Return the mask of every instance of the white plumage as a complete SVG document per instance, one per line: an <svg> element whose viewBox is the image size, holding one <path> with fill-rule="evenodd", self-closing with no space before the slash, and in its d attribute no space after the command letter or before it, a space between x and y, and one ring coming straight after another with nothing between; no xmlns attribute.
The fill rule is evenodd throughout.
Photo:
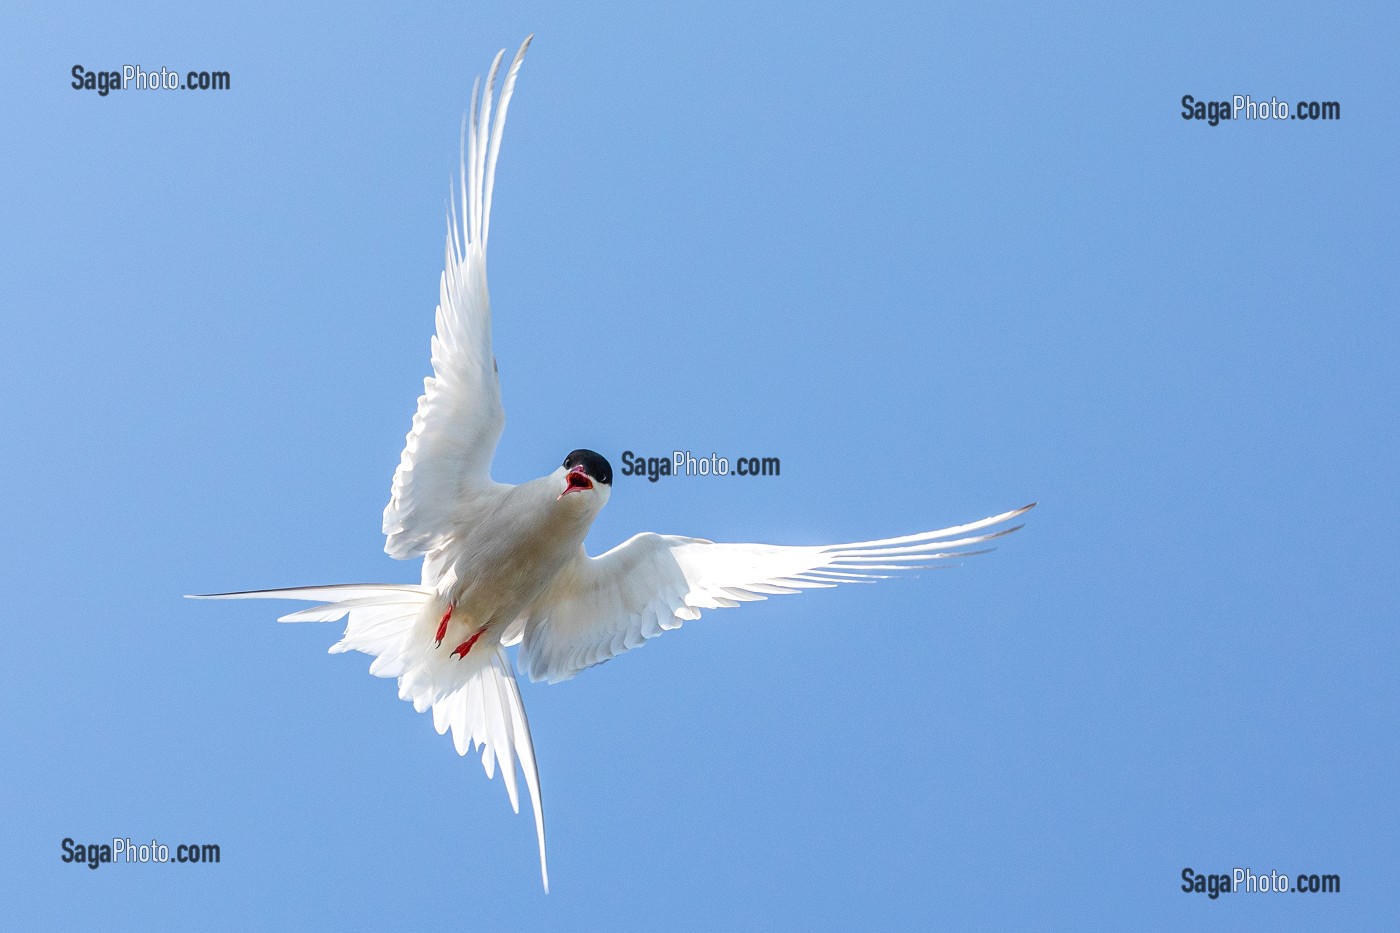
<svg viewBox="0 0 1400 933"><path fill-rule="evenodd" d="M576 449L554 472L518 486L494 482L489 469L505 422L492 343L486 256L495 173L507 111L529 40L525 40L506 71L498 101L492 98L504 52L497 54L484 86L474 88L470 115L464 123L458 197L453 195L431 355L433 373L425 382L382 518L386 552L397 559L423 557L421 585L338 585L219 594L200 598L276 598L314 601L320 605L283 616L280 622L347 620L344 635L330 652L359 651L373 656L371 674L398 679L399 694L421 712L431 708L438 733L450 732L459 755L479 748L488 778L501 771L513 809L519 812L517 765L532 799L544 889L549 889L540 785L529 727L505 648L519 644L519 667L535 681L560 682L715 609L841 583L870 582L951 557L980 553L969 549L1017 529L1008 524L1032 506L938 531L842 545L810 546L716 543L704 539L644 533L595 558L582 548L589 528L611 493L611 466L596 452Z"/></svg>

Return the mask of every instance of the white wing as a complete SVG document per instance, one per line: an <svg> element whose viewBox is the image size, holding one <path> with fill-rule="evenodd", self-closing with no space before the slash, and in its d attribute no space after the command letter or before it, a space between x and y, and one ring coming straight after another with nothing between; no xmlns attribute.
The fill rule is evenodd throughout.
<svg viewBox="0 0 1400 933"><path fill-rule="evenodd" d="M646 640L700 616L700 609L726 608L780 594L850 582L868 582L889 576L887 572L918 569L924 563L985 552L968 548L1014 531L1021 525L987 531L1021 516L1032 505L964 525L902 537L830 546L785 546L713 543L702 539L643 533L595 559L581 553L531 608L524 630L520 667L534 680L562 681L587 668L644 644Z"/></svg>
<svg viewBox="0 0 1400 933"><path fill-rule="evenodd" d="M453 196L432 348L433 376L427 378L392 484L391 498L382 517L386 552L399 559L414 557L440 546L458 525L473 520L473 504L496 485L490 478L490 465L505 422L493 349L486 271L486 250L495 171L507 110L524 55L533 36L521 45L507 72L492 121L492 93L503 52L497 54L483 91L474 86L470 118L464 124L460 179L463 213L460 228Z"/></svg>

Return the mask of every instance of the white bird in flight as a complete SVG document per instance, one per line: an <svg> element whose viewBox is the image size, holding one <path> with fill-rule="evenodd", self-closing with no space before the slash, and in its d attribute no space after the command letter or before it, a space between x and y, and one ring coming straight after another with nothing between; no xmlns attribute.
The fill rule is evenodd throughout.
<svg viewBox="0 0 1400 933"><path fill-rule="evenodd" d="M453 196L431 355L433 375L426 380L383 515L386 553L397 559L423 558L420 584L348 584L214 594L194 598L264 598L306 600L322 604L283 616L283 622L348 620L343 637L329 652L359 651L374 656L370 674L397 678L400 697L422 712L431 708L437 733L450 731L459 755L479 747L488 779L499 766L513 809L518 813L517 762L532 801L544 890L548 880L540 783L526 715L505 648L519 644L519 668L534 681L560 682L701 616L701 610L727 608L772 595L878 579L947 558L983 552L967 549L1020 528L1007 525L1034 505L941 530L871 541L822 546L717 543L697 538L643 532L596 558L583 548L590 526L609 499L613 472L606 458L588 449L573 450L552 473L516 486L493 481L489 469L504 423L491 329L485 262L494 180L508 106L531 36L520 47L506 73L493 116L493 88L505 50L496 55L483 91L478 77L464 131L460 169L462 218Z"/></svg>

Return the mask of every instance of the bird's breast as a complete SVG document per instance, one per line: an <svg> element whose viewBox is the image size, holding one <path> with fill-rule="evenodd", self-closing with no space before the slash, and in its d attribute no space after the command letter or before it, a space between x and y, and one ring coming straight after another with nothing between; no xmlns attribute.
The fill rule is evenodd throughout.
<svg viewBox="0 0 1400 933"><path fill-rule="evenodd" d="M481 626L507 626L547 587L580 550L588 527L570 519L565 510L552 508L553 501L535 502L543 497L521 496L516 502L507 502L489 519L478 524L462 542L452 568L456 578L446 594L448 600L477 619Z"/></svg>

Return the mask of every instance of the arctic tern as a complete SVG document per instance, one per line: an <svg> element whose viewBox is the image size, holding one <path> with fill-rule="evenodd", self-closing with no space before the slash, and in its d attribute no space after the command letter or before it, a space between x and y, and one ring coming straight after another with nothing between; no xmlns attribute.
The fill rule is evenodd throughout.
<svg viewBox="0 0 1400 933"><path fill-rule="evenodd" d="M421 712L431 709L438 734L450 732L459 755L479 747L488 779L500 768L512 806L518 814L517 762L532 801L544 890L549 888L540 784L526 715L505 648L519 644L519 669L534 681L560 682L715 609L807 589L880 579L927 562L983 552L969 548L1018 529L1008 524L1035 504L943 530L847 544L816 546L716 543L699 538L642 533L596 558L585 553L584 538L611 494L612 470L606 458L590 449L575 449L546 476L518 485L494 482L489 471L504 421L492 336L485 262L495 173L507 111L530 37L525 40L507 70L493 111L493 91L505 50L496 55L483 89L478 77L464 126L459 174L461 218L453 192L431 356L433 376L426 378L382 519L386 553L397 559L423 558L420 584L348 584L214 594L195 598L264 598L306 600L321 604L280 617L282 622L348 620L343 637L329 652L361 651L374 657L369 673L398 680L399 696Z"/></svg>

